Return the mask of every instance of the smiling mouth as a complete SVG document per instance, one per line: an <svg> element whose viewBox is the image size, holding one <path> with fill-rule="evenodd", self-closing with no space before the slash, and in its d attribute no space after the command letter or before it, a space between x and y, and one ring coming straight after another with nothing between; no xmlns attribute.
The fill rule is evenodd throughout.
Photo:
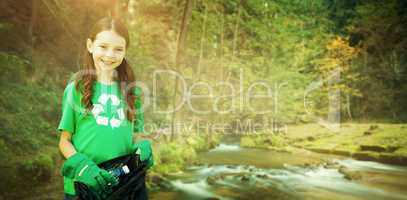
<svg viewBox="0 0 407 200"><path fill-rule="evenodd" d="M115 63L114 61L109 61L101 60L103 64L104 63L106 65L111 65Z"/></svg>

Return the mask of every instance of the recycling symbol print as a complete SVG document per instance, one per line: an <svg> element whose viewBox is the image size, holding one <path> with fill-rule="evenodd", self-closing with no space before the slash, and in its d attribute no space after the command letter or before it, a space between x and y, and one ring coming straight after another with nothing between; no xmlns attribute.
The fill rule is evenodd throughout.
<svg viewBox="0 0 407 200"><path fill-rule="evenodd" d="M101 94L98 99L98 102L93 105L92 113L95 118L97 124L100 125L109 126L112 128L118 128L124 120L125 119L123 107L120 107L120 100L116 95L108 94Z"/></svg>

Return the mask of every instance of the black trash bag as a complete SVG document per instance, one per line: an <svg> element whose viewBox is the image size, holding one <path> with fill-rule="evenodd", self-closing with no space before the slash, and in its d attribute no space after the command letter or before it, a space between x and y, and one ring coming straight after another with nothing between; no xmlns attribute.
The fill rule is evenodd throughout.
<svg viewBox="0 0 407 200"><path fill-rule="evenodd" d="M99 167L108 171L113 169L120 168L127 165L130 170L130 173L120 176L120 180L118 185L113 187L113 192L104 200L141 200L148 199L147 196L145 182L145 178L147 167L147 162L141 162L138 154L131 154L123 156L110 160L106 161L98 165ZM78 182L74 182L77 200L99 200L96 196L85 184Z"/></svg>

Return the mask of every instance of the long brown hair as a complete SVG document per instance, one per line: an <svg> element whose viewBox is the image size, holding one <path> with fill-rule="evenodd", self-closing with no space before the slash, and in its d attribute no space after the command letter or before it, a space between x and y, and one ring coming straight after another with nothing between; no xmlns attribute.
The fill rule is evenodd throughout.
<svg viewBox="0 0 407 200"><path fill-rule="evenodd" d="M96 76L94 62L91 54L85 47L85 51L83 57L83 63L81 67L81 71L75 76L75 86L77 90L81 91L82 97L81 102L85 109L88 113L93 107L91 100L93 93L93 85L96 80ZM129 121L133 121L135 112L134 108L135 96L133 89L126 91L126 87L135 82L135 78L134 73L131 67L124 57L122 62L116 69L116 80L119 81L120 89L123 98L124 96L127 104L126 109L126 116ZM87 37L93 41L95 40L97 34L104 31L113 31L124 38L126 42L126 49L128 48L130 40L128 30L124 24L116 18L107 17L100 20L92 27L90 32Z"/></svg>

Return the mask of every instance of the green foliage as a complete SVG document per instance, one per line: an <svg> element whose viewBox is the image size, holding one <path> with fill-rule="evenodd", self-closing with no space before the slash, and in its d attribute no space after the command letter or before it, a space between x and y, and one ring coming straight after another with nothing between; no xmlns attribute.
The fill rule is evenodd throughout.
<svg viewBox="0 0 407 200"><path fill-rule="evenodd" d="M162 164L167 164L171 163L177 165L182 165L184 162L181 155L183 151L182 150L176 143L169 143L165 145L160 147L160 149L161 161Z"/></svg>
<svg viewBox="0 0 407 200"><path fill-rule="evenodd" d="M385 149L379 153L387 154L393 156L407 156L407 138L406 133L407 129L405 124L389 124L383 123L379 124L365 123L361 123L357 124L353 123L344 123L338 132L334 133L326 129L324 130L319 126L315 124L311 125L294 126L289 129L290 140L297 145L303 146L307 148L311 148L323 149L328 151L339 150L349 152L349 156L352 153L361 152L365 153L367 151L362 151L361 146L371 146L377 149ZM376 154L372 154L373 156L377 156Z"/></svg>
<svg viewBox="0 0 407 200"><path fill-rule="evenodd" d="M185 106L176 114L182 120L192 115L201 117L210 122L231 122L244 116L254 116L261 110L273 110L262 115L285 123L297 123L306 119L311 120L316 117L325 117L329 111L329 92L340 88L341 106L341 115L344 120L363 117L404 119L406 107L397 102L407 99L407 95L402 83L406 81L406 56L403 44L406 27L401 23L405 16L405 9L399 6L396 0L380 2L336 1L317 0L311 1L266 1L262 0L244 1L206 1L198 0L193 9L188 29L185 65L176 70L185 77L187 86L191 86L198 79L213 86L220 81L228 82L239 89L240 70L244 74L243 89L247 90L254 82L262 82L271 86L272 98L258 99L249 102L244 99L243 108L239 112L218 115L213 110L214 98L192 100L193 107L198 110L212 110L209 114L200 115ZM152 80L150 76L154 69L175 69L174 64L179 26L179 18L183 7L177 7L174 1L158 1L149 3L141 1L139 14L158 9L161 14L140 15L132 19L135 23L130 27L134 45L129 50L129 57L135 64L136 71L147 75L141 79ZM158 77L157 107L165 111L172 107L174 82L173 77ZM336 68L340 69L340 82L327 86L331 72ZM238 107L228 98L224 98L216 105L224 110ZM227 88L213 87L214 96L232 92ZM254 94L266 94L268 90L257 87ZM207 94L206 89L194 89L194 93ZM309 91L318 81L322 81L321 86ZM149 114L151 119L162 119L153 113Z"/></svg>
<svg viewBox="0 0 407 200"><path fill-rule="evenodd" d="M157 153L155 154L156 166L154 166L153 170L159 173L165 174L178 171L184 168L185 165L195 163L197 156L195 149L191 146L177 142L171 142L160 146Z"/></svg>
<svg viewBox="0 0 407 200"><path fill-rule="evenodd" d="M406 42L406 36L407 31L406 26L403 22L406 18L406 9L399 1L393 0L382 2L364 2L359 4L354 11L355 16L346 27L349 34L353 36L353 41L361 46L361 55L355 66L355 70L360 71L363 76L361 80L355 83L355 86L359 88L361 92L361 97L354 98L355 112L359 118L362 116L366 118L373 116L380 118L393 118L393 120L406 120L404 113L406 108L402 102L406 102L407 94L403 84L407 79L406 51L402 44Z"/></svg>
<svg viewBox="0 0 407 200"><path fill-rule="evenodd" d="M279 135L274 134L270 134L272 135L267 136L265 140L263 140L263 142L267 142L271 143L271 146L278 147L282 147L286 145L286 140Z"/></svg>
<svg viewBox="0 0 407 200"><path fill-rule="evenodd" d="M3 52L0 52L0 64L2 68L2 72L0 76L0 81L2 84L11 83L23 83L26 75L25 72L28 67L29 61L26 60L16 55L11 54Z"/></svg>
<svg viewBox="0 0 407 200"><path fill-rule="evenodd" d="M13 25L9 23L5 22L0 22L0 32L4 31L8 31L12 29L13 27Z"/></svg>
<svg viewBox="0 0 407 200"><path fill-rule="evenodd" d="M198 151L201 151L208 150L208 147L206 142L203 137L200 137L196 135L192 135L188 137L187 136L186 143L191 146Z"/></svg>
<svg viewBox="0 0 407 200"><path fill-rule="evenodd" d="M25 180L29 180L41 182L49 181L50 180L53 173L55 167L54 163L52 159L49 155L44 154L40 154L35 157L35 158L23 161L19 166L19 173L27 179Z"/></svg>
<svg viewBox="0 0 407 200"><path fill-rule="evenodd" d="M195 1L187 33L186 56L184 65L175 66L180 20L183 6L176 0L157 0L153 1L138 1L135 14L128 18L131 44L126 56L136 73L136 79L157 90L154 96L157 110L168 110L172 108L174 89L182 96L182 86L175 87L174 77L165 75L153 76L156 69L171 69L184 76L187 88L200 80L212 87L213 96L232 95L217 102L222 111L233 107L233 112L219 113L213 111L215 101L213 97L200 99L192 102L194 109L210 111L206 114L198 114L185 105L176 114L178 122L189 122L192 117L194 125L200 122L233 124L235 120L251 120L256 123L262 123L271 118L279 122L291 123L310 122L316 117L325 117L329 110L329 91L341 89L341 119L381 119L399 121L407 120L407 83L406 24L406 6L398 0L381 1L325 0L278 0L274 1L260 0L245 1L235 0ZM72 64L71 58L54 58L40 52L33 54L35 62L11 53L0 52L0 64L2 68L0 92L0 156L4 159L14 156L35 155L45 145L56 145L55 130L60 114L60 103L63 87L62 80L73 70L65 67ZM207 130L207 136L188 135L183 141L178 139L160 147L155 152L157 164L153 169L167 174L179 170L186 164L194 163L196 152L207 150L220 139ZM284 147L285 140L279 135L262 134L244 137L240 140L243 147ZM171 114L153 113L153 109L147 109L146 118L150 123L164 126L171 122ZM37 158L27 162L24 170L47 169L49 158ZM24 49L21 52L41 51L44 47L48 51L55 51L39 38L33 38L36 47ZM326 81L334 68L340 68L341 81L328 86ZM387 140L388 132L372 137L376 142L379 138L387 144L406 145L401 142ZM271 97L254 99L237 99L241 96L265 95L271 93ZM11 30L16 25L0 22L0 32ZM253 87L250 94L246 93L253 83L263 83L271 88ZM194 94L209 94L208 88L201 87L194 90ZM222 81L230 83L235 89L217 86ZM354 144L347 140L342 145L355 150ZM56 17L55 24L65 21ZM79 19L71 14L66 12L67 16ZM56 64L57 59L67 63ZM241 82L244 91L239 91ZM241 72L245 78L240 81ZM238 102L231 102L232 97ZM153 80L158 81L156 86ZM270 112L260 113L265 110Z"/></svg>
<svg viewBox="0 0 407 200"><path fill-rule="evenodd" d="M60 110L59 101L60 92L53 87L48 85L44 86L37 83L28 82L26 77L28 73L27 67L28 62L19 57L5 53L0 53L0 61L4 67L1 79L2 83L0 87L0 110L2 114L0 116L1 126L0 138L5 141L7 146L12 147L14 154L22 153L25 151L35 152L39 150L42 145L52 143L51 133L54 133L55 128L53 128L57 122Z"/></svg>
<svg viewBox="0 0 407 200"><path fill-rule="evenodd" d="M210 149L210 145L216 146L219 142L219 136L215 136L210 139L210 141L205 140L206 137L202 135L190 135L183 138L178 138L174 141L170 142L164 142L159 145L154 147L154 154L155 164L152 169L156 172L161 174L165 174L177 172L183 169L187 166L196 163L198 159L197 155L197 151L201 151Z"/></svg>
<svg viewBox="0 0 407 200"><path fill-rule="evenodd" d="M188 146L183 149L182 158L184 160L185 164L190 165L196 162L197 156L196 150L192 147L190 146Z"/></svg>
<svg viewBox="0 0 407 200"><path fill-rule="evenodd" d="M247 136L243 137L242 137L240 142L240 146L245 147L254 147L256 146L255 142L251 137Z"/></svg>
<svg viewBox="0 0 407 200"><path fill-rule="evenodd" d="M281 148L286 147L287 143L287 140L285 139L280 135L278 135L273 133L265 134L267 133L263 133L259 134L255 134L247 136L242 137L240 141L240 145L244 147L264 148L273 149L277 149Z"/></svg>

